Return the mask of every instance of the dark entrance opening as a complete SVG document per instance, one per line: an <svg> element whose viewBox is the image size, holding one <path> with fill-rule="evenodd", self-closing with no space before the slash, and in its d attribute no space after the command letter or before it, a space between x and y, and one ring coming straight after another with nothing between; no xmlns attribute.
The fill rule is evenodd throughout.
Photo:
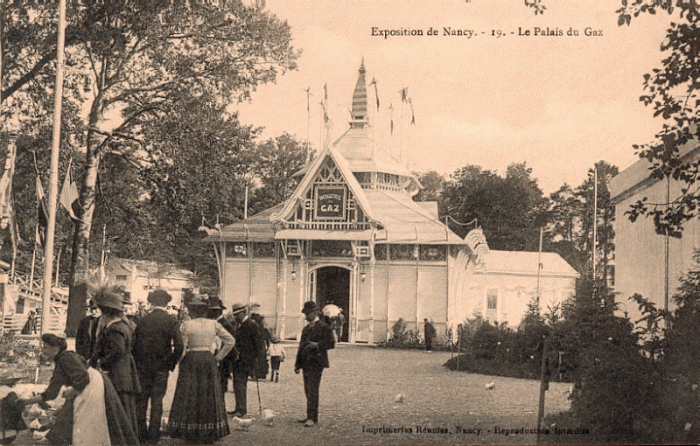
<svg viewBox="0 0 700 446"><path fill-rule="evenodd" d="M350 292L350 271L346 269L334 266L329 266L320 268L316 272L316 293L317 305L322 308L329 304L333 304L342 309L345 320L339 342L348 342L348 323Z"/></svg>

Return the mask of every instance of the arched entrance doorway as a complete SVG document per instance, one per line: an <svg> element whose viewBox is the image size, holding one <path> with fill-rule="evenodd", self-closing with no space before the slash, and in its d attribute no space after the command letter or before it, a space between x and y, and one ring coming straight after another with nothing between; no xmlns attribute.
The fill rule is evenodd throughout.
<svg viewBox="0 0 700 446"><path fill-rule="evenodd" d="M319 307L322 308L329 304L333 304L341 308L345 317L345 321L339 342L348 342L348 325L350 310L350 270L336 266L326 266L315 269L311 273L311 277L310 284L314 299Z"/></svg>

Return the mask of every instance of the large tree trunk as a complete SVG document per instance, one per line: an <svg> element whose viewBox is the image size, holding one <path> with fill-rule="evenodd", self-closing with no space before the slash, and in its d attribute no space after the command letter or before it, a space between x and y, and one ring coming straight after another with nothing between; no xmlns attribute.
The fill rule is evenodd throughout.
<svg viewBox="0 0 700 446"><path fill-rule="evenodd" d="M89 130L86 162L86 173L84 182L81 192L81 202L83 210L79 220L75 225L69 282L69 297L66 328L66 335L74 338L79 321L85 316L85 307L87 298L89 267L89 242L95 206L96 188L98 170L101 158L101 152L94 147L100 145L94 138L93 132Z"/></svg>

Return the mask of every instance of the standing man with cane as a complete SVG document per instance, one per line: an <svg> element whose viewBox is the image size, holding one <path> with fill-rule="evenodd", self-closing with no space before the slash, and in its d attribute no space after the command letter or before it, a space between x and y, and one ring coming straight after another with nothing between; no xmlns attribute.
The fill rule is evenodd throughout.
<svg viewBox="0 0 700 446"><path fill-rule="evenodd" d="M254 370L261 352L264 348L264 344L257 324L247 316L247 306L240 304L233 304L231 311L235 318L236 326L234 337L236 341L236 347L238 351L238 357L233 364L233 383L235 398L235 409L232 415L240 418L247 414L247 384L248 378Z"/></svg>
<svg viewBox="0 0 700 446"><path fill-rule="evenodd" d="M302 311L306 318L308 324L303 328L300 341L294 370L297 374L303 369L304 388L307 401L307 413L306 418L297 421L305 423L305 427L312 427L318 423L318 414L320 383L323 369L329 367L327 351L335 347L335 340L333 332L330 326L320 319L320 311L315 302L307 301L304 305Z"/></svg>

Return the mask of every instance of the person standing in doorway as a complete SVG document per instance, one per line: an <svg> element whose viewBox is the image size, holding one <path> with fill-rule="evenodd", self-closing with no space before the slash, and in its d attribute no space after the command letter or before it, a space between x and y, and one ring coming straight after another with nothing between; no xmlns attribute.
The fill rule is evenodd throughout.
<svg viewBox="0 0 700 446"><path fill-rule="evenodd" d="M329 367L329 363L327 351L335 347L335 340L333 332L329 325L320 319L321 312L315 302L307 301L304 305L302 311L308 323L302 330L294 371L298 374L303 369L304 388L307 402L307 413L305 418L298 420L308 427L314 427L318 422L318 414L320 383L323 369Z"/></svg>
<svg viewBox="0 0 700 446"><path fill-rule="evenodd" d="M137 398L137 420L139 440L143 442L157 442L161 434L161 419L163 411L163 399L166 393L169 373L174 370L184 350L183 342L178 321L167 312L165 308L172 298L170 294L163 290L157 289L149 294L147 299L152 306L151 312L141 318L136 327L133 354L139 374L142 391ZM146 417L149 401L151 406L150 418Z"/></svg>
<svg viewBox="0 0 700 446"><path fill-rule="evenodd" d="M259 327L247 314L247 306L240 304L234 304L231 311L235 318L237 328L234 335L238 357L233 365L233 383L235 398L235 408L233 415L241 418L247 414L247 384L248 378L254 372L259 356L265 351L263 341Z"/></svg>
<svg viewBox="0 0 700 446"><path fill-rule="evenodd" d="M430 321L426 317L424 320L424 335L426 346L426 351L432 351L433 342L436 335L436 331L434 327Z"/></svg>
<svg viewBox="0 0 700 446"><path fill-rule="evenodd" d="M341 307L337 316L337 341L341 343L342 339L344 328L346 321L342 308Z"/></svg>

